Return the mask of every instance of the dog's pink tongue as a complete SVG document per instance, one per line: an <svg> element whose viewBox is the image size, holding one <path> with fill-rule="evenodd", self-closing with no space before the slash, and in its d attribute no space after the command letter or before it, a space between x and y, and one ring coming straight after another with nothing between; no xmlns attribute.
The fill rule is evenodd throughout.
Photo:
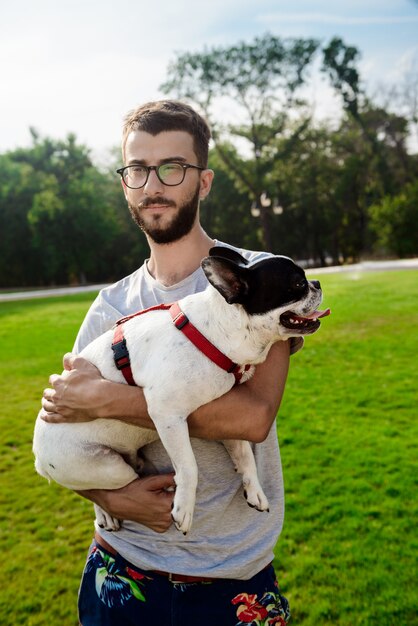
<svg viewBox="0 0 418 626"><path fill-rule="evenodd" d="M308 319L314 320L328 316L331 312L329 308L326 308L328 309L322 311L318 310L306 316L304 317Z"/></svg>

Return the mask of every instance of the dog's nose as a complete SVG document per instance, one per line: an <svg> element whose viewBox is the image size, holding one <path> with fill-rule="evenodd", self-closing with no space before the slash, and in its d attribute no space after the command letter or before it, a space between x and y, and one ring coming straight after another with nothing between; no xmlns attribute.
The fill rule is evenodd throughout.
<svg viewBox="0 0 418 626"><path fill-rule="evenodd" d="M312 280L311 282L316 289L321 289L321 286L319 281L317 280Z"/></svg>

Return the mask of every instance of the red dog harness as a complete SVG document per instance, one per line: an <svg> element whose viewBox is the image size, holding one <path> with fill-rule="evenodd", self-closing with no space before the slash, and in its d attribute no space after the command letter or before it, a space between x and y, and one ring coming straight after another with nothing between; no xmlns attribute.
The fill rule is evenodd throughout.
<svg viewBox="0 0 418 626"><path fill-rule="evenodd" d="M198 349L217 365L229 373L234 374L236 384L240 382L244 372L249 370L250 365L241 366L235 363L214 346L189 320L180 308L178 302L171 304L162 304L151 307L122 318L116 322L112 345L113 355L116 367L120 370L128 384L132 386L136 385L132 372L129 353L124 335L123 327L124 323L137 316L150 312L160 310L169 310L174 324Z"/></svg>

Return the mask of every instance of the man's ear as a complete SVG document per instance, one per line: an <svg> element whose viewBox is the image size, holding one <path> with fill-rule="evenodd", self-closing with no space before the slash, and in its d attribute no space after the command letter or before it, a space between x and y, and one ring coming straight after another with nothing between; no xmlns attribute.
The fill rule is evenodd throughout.
<svg viewBox="0 0 418 626"><path fill-rule="evenodd" d="M246 279L247 269L239 265L229 259L211 256L203 259L201 265L204 272L208 280L212 285L224 298L228 304L239 303L243 302L248 292L248 283Z"/></svg>
<svg viewBox="0 0 418 626"><path fill-rule="evenodd" d="M212 184L214 176L213 170L206 169L201 172L200 177L200 181L199 197L202 201L206 198L210 191Z"/></svg>

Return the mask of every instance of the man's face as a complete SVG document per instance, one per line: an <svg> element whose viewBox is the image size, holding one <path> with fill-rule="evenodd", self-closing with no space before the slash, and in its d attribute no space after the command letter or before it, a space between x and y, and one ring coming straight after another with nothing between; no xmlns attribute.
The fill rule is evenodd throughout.
<svg viewBox="0 0 418 626"><path fill-rule="evenodd" d="M199 203L199 199L208 193L213 174L208 170L188 169L182 183L177 186L166 186L158 178L154 170L150 172L146 185L139 189L131 189L124 186L124 191L132 217L149 238L158 244L171 243L180 239L189 233L197 221ZM128 135L125 147L125 165L141 164L150 166L172 161L197 165L197 158L194 151L192 135L183 131L167 131L154 136L143 131L133 131Z"/></svg>

